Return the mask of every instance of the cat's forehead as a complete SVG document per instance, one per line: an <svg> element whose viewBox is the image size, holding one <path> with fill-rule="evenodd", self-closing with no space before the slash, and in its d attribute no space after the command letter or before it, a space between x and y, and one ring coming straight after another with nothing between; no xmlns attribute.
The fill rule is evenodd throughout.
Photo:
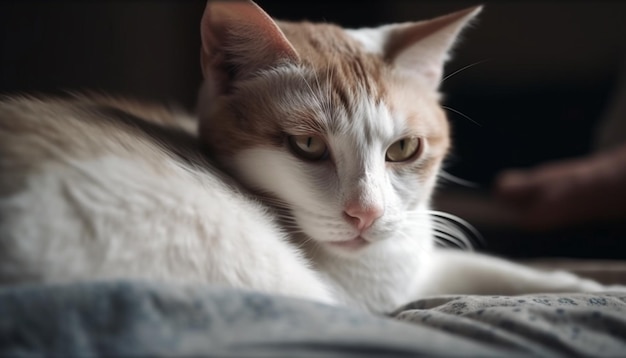
<svg viewBox="0 0 626 358"><path fill-rule="evenodd" d="M445 119L442 115L436 96L423 91L411 81L400 75L392 72L387 73L387 78L376 83L368 80L366 72L359 75L353 73L354 81L349 83L332 68L318 69L303 65L297 66L285 66L271 71L251 82L249 87L240 94L242 108L248 108L242 118L248 118L265 130L269 128L292 135L318 135L340 141L368 143L380 143L385 146L404 136L437 137L446 136L447 127Z"/></svg>
<svg viewBox="0 0 626 358"><path fill-rule="evenodd" d="M262 76L252 79L241 86L233 108L266 134L270 128L293 135L307 135L311 134L344 138L357 136L370 141L376 139L391 140L408 135L429 136L442 134L441 127L445 120L438 112L439 106L436 96L429 92L421 90L414 82L401 75L390 71L378 81L371 80L366 72L358 73L363 67L356 66L350 70L330 67L314 68L304 65L293 66L289 65L269 71ZM351 82L347 80L346 76L354 76Z"/></svg>
<svg viewBox="0 0 626 358"><path fill-rule="evenodd" d="M329 126L333 127L346 125L340 118L364 125L363 120L373 120L372 126L389 127L385 121L395 121L396 130L422 130L427 132L434 128L419 128L429 126L440 126L441 118L433 118L433 107L438 107L438 92L428 87L420 85L419 79L412 78L411 74L405 72L399 73L388 63L379 49L373 47L372 43L380 43L379 33L372 29L348 30L332 24L279 22L279 25L300 56L302 64L298 78L307 82L304 87L316 90L316 100L324 102L324 106L334 109L345 114L330 116Z"/></svg>
<svg viewBox="0 0 626 358"><path fill-rule="evenodd" d="M386 67L381 57L367 51L361 42L350 35L341 27L334 25L303 22L304 23L288 23L281 22L280 25L286 36L299 54L302 64L313 72L317 80L330 85L335 90L331 94L347 108L352 104L350 97L355 92L362 92L376 101L380 101L384 95L386 87L383 78Z"/></svg>

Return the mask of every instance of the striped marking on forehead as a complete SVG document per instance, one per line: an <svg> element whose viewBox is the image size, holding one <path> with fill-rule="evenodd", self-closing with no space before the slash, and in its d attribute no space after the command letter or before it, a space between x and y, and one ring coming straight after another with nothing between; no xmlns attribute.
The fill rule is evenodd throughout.
<svg viewBox="0 0 626 358"><path fill-rule="evenodd" d="M379 136L381 130L393 126L388 103L383 102L381 97L373 97L366 86L345 87L329 69L324 73L319 73L307 66L299 65L297 66L287 66L274 70L253 86L249 86L241 95L242 105L238 105L233 109L245 112L241 117L256 117L258 122L268 122L261 125L258 129L263 131L278 126L291 135L300 135L315 134L324 136L346 134L355 135L359 133L370 140ZM265 88L259 91L261 85Z"/></svg>
<svg viewBox="0 0 626 358"><path fill-rule="evenodd" d="M333 106L342 106L347 112L352 112L356 101L355 97L357 93L361 93L376 102L380 102L384 96L385 90L382 78L386 65L381 57L365 50L364 46L338 26L329 24L298 23L280 22L280 27L299 54L303 65L313 70L317 81L331 86L327 94Z"/></svg>
<svg viewBox="0 0 626 358"><path fill-rule="evenodd" d="M311 99L305 103L316 103L309 108L311 116L300 116L309 128L324 129L320 134L336 134L359 133L369 141L379 135L381 131L393 125L388 105L374 88L363 85L350 86L341 81L329 68L327 73L319 74L312 71L303 71L307 74L301 77L308 89L306 92Z"/></svg>

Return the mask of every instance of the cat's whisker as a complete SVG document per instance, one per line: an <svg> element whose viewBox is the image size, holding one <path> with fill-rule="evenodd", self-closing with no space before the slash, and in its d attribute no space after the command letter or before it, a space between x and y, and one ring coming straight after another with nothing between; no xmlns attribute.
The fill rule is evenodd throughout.
<svg viewBox="0 0 626 358"><path fill-rule="evenodd" d="M471 232L478 237L483 237L470 223L463 219L455 215L441 211L429 209L428 212L430 214L440 218L445 218L458 224Z"/></svg>
<svg viewBox="0 0 626 358"><path fill-rule="evenodd" d="M444 170L441 170L438 174L439 177L449 182L450 182L467 187L475 188L479 187L479 184L474 182L463 179L453 175L449 173Z"/></svg>
<svg viewBox="0 0 626 358"><path fill-rule="evenodd" d="M442 247L449 247L453 246L462 249L470 251L475 251L471 242L465 235L465 234L457 230L451 233L449 227L439 223L432 225L415 225L414 228L424 230L432 230L433 238L436 244ZM409 235L404 234L405 237Z"/></svg>
<svg viewBox="0 0 626 358"><path fill-rule="evenodd" d="M435 222L439 223L444 226L448 233L452 233L458 238L466 241L468 246L474 248L475 246L482 247L486 246L485 240L478 230L475 229L472 225L458 217L445 213L438 213L437 215L445 215L445 217L439 217L435 219Z"/></svg>
<svg viewBox="0 0 626 358"><path fill-rule="evenodd" d="M466 119L479 126L482 127L482 124L479 123L463 113L448 106L442 105L441 107L444 109L448 110L457 114L460 115Z"/></svg>
<svg viewBox="0 0 626 358"><path fill-rule="evenodd" d="M290 212L276 211L274 213L277 218L288 220L294 222L297 220L295 218Z"/></svg>
<svg viewBox="0 0 626 358"><path fill-rule="evenodd" d="M448 243L452 244L461 249L465 249L470 251L474 251L474 247L467 237L462 233L456 229L441 224L437 225L436 223L434 231L435 238L440 242L443 240Z"/></svg>
<svg viewBox="0 0 626 358"><path fill-rule="evenodd" d="M434 241L437 247L444 248L452 248L457 249L464 250L467 248L464 246L460 245L456 242L452 240L451 241L449 237L443 237L435 236ZM472 250L467 250L470 251Z"/></svg>
<svg viewBox="0 0 626 358"><path fill-rule="evenodd" d="M295 244L297 249L300 250L304 250L309 252L309 254L316 255L319 251L319 246L315 240L304 233L299 233L297 242Z"/></svg>
<svg viewBox="0 0 626 358"><path fill-rule="evenodd" d="M439 84L441 85L443 82L461 72L480 64L490 61L490 59L486 59L479 61L465 66L449 74L442 78Z"/></svg>
<svg viewBox="0 0 626 358"><path fill-rule="evenodd" d="M299 231L302 232L304 231L296 224L289 224L281 223L281 227L291 232Z"/></svg>
<svg viewBox="0 0 626 358"><path fill-rule="evenodd" d="M436 236L438 232L443 233L447 236L453 236L455 242L462 242L465 247L473 250L475 246L485 247L485 240L478 230L477 230L468 222L452 214L434 210L425 210L423 211L415 211L408 213L410 217L423 218L427 215L432 221L434 235Z"/></svg>

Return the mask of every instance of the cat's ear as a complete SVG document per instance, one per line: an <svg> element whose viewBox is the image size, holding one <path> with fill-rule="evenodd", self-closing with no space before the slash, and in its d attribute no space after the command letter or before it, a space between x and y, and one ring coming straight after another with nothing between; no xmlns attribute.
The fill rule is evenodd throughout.
<svg viewBox="0 0 626 358"><path fill-rule="evenodd" d="M227 86L227 82L237 78L242 78L260 69L267 68L285 61L297 61L299 56L275 22L257 5L251 1L222 1L208 1L201 23L201 37L202 41L201 64L204 77L221 82L220 86Z"/></svg>
<svg viewBox="0 0 626 358"><path fill-rule="evenodd" d="M380 29L386 32L384 48L384 58L397 68L421 76L428 86L435 89L439 86L442 76L444 64L448 60L450 51L460 33L483 8L478 6L453 13L430 20L386 26Z"/></svg>

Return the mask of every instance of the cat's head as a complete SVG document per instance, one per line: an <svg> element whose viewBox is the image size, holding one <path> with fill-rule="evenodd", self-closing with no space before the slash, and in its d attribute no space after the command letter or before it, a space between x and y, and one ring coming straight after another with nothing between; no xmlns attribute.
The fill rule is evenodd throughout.
<svg viewBox="0 0 626 358"><path fill-rule="evenodd" d="M481 9L473 8L427 21L389 25L376 28L348 30L329 24L275 22L253 2L222 1L208 3L201 25L202 45L201 63L205 81L199 99L200 128L201 138L222 165L252 190L268 194L268 202L289 212L283 223L288 230L302 233L331 252L355 254L377 242L394 239L410 222L419 222L415 215L425 215L441 163L449 147L449 131L446 117L439 104L438 88L448 53L460 31Z"/></svg>

